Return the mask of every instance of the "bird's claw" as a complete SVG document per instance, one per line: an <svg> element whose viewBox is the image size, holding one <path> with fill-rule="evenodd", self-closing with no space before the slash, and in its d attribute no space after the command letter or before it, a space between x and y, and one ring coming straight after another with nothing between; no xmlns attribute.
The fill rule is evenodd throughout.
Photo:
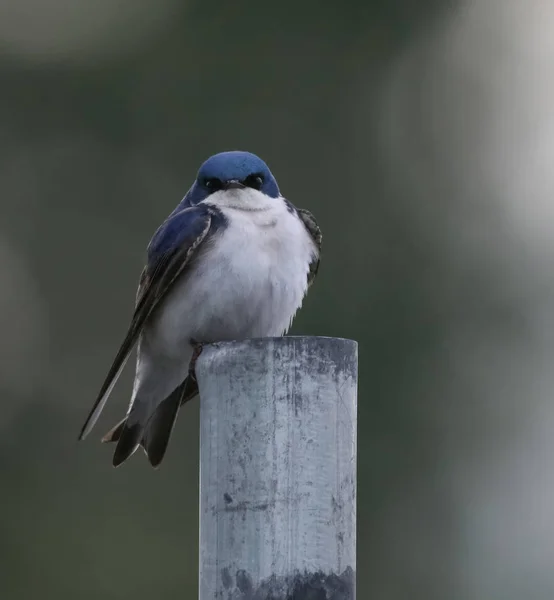
<svg viewBox="0 0 554 600"><path fill-rule="evenodd" d="M197 360L199 357L203 349L203 344L195 341L196 340L191 339L190 342L193 347L193 353L189 365L189 376L193 381L197 381L195 370Z"/></svg>

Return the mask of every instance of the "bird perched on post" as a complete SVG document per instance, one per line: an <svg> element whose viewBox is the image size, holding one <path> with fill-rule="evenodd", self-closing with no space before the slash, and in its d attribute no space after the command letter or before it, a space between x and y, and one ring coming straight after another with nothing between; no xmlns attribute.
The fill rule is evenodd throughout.
<svg viewBox="0 0 554 600"><path fill-rule="evenodd" d="M318 270L322 235L314 218L308 211L296 208L281 195L276 180L267 166L260 158L248 152L232 151L214 155L203 163L192 186L180 203L155 233L147 249L147 262L140 279L134 314L126 336L79 436L83 440L94 426L134 346L138 342L136 369L132 397L126 417L104 437L102 441L117 442L112 464L117 467L142 445L152 466L158 466L162 460L181 404L195 396L198 391L194 374L194 364L203 343L260 337L281 336L286 332Z"/></svg>

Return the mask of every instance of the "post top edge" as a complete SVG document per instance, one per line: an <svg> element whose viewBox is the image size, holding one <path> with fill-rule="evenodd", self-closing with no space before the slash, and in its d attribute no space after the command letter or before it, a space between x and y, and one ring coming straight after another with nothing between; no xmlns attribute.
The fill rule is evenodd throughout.
<svg viewBox="0 0 554 600"><path fill-rule="evenodd" d="M303 336L299 335L291 336L286 335L284 336L264 337L256 338L251 338L239 340L223 341L218 341L204 344L206 348L211 347L217 348L220 347L228 347L252 344L257 345L268 343L287 343L296 341L313 342L325 342L330 343L334 342L351 345L358 347L358 341L347 338L327 336Z"/></svg>

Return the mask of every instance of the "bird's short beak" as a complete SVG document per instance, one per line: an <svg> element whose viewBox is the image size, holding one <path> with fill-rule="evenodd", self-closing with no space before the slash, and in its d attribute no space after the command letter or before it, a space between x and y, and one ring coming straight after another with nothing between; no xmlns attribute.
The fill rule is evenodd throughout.
<svg viewBox="0 0 554 600"><path fill-rule="evenodd" d="M224 190L235 189L244 189L245 185L238 180L233 179L225 182L224 181L223 188Z"/></svg>

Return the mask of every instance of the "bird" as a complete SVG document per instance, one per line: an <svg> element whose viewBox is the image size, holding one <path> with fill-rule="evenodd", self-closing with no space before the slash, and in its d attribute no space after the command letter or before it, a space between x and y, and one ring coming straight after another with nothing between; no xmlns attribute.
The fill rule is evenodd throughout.
<svg viewBox="0 0 554 600"><path fill-rule="evenodd" d="M206 343L285 335L318 271L321 253L322 233L312 213L297 207L282 196L276 180L266 163L253 153L234 150L214 154L200 166L195 181L183 198L154 234L147 248L145 265L139 280L134 312L126 334L79 435L84 440L96 423L133 349L137 347L135 374L130 403L125 417L103 437L102 441L116 443L112 464L117 468L141 446L154 469L163 461L180 406L199 394L193 366Z"/></svg>

